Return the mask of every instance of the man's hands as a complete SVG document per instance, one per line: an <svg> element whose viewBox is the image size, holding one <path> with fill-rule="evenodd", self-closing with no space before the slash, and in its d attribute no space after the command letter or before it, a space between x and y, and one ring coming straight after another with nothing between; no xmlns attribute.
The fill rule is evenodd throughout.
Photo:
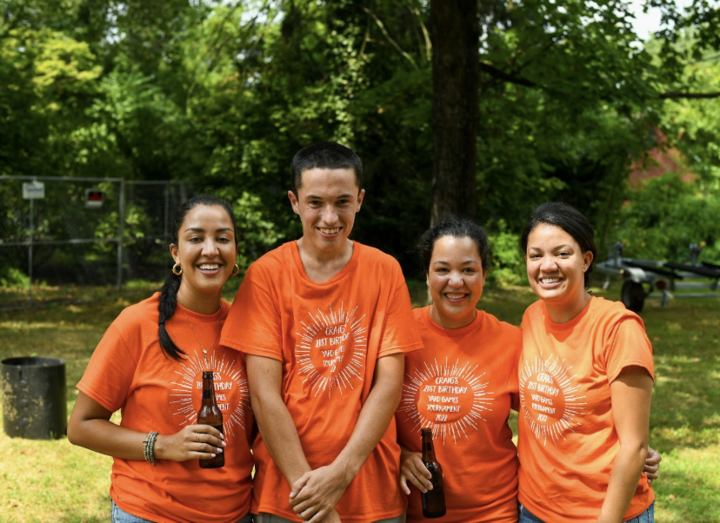
<svg viewBox="0 0 720 523"><path fill-rule="evenodd" d="M408 481L418 488L421 492L425 493L432 489L432 485L431 481L432 475L422 461L422 453L413 452L401 446L401 464L400 485L403 491L409 496L411 492L407 484Z"/></svg>
<svg viewBox="0 0 720 523"><path fill-rule="evenodd" d="M305 473L292 485L292 491L290 495L290 503L297 515L309 523L331 523L341 522L335 508L350 481L354 475L348 479L346 474L334 463Z"/></svg>

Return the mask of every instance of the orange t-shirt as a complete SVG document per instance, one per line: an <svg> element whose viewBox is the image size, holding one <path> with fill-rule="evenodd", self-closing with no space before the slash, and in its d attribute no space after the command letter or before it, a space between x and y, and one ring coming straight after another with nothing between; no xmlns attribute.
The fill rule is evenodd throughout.
<svg viewBox="0 0 720 523"><path fill-rule="evenodd" d="M228 313L229 305L225 303L220 311L211 315L197 314L178 305L174 314L166 323L166 329L176 344L188 357L181 362L165 356L158 342L159 292L152 297L125 309L111 325L95 350L78 388L109 411L122 410L121 426L145 433L156 431L163 435L175 434L188 424L196 424L202 393L202 370L208 370L195 334L208 350L210 369L214 370L217 402L223 414L226 462L222 469L200 469L198 460L179 462L159 459L154 467L145 461L114 458L112 470L110 496L121 509L140 518L160 523L191 523L196 522L235 523L250 511L253 459L248 445L253 423L249 402L244 356L215 344L211 346Z"/></svg>
<svg viewBox="0 0 720 523"><path fill-rule="evenodd" d="M619 445L613 418L610 385L626 367L635 366L644 367L653 376L652 349L640 317L629 311L620 303L592 297L583 311L572 321L562 324L551 323L542 301L532 304L525 312L522 323L523 347L519 373L521 408L519 418L519 453L521 464L519 478L519 500L541 520L562 523L596 520L604 501ZM654 499L654 494L643 474L624 520L634 518L647 509Z"/></svg>
<svg viewBox="0 0 720 523"><path fill-rule="evenodd" d="M444 329L432 321L427 307L414 311L424 348L406 355L403 395L396 417L399 443L413 452L422 452L420 428L433 428L435 456L443 468L445 501L447 512L441 521L449 523L483 522L516 523L518 519L517 490L518 459L510 428L507 422L511 406L511 395L518 394L517 365L522 346L521 330L480 310L471 325L458 329ZM424 522L420 492L412 485L407 510L407 523Z"/></svg>
<svg viewBox="0 0 720 523"><path fill-rule="evenodd" d="M411 351L422 347L413 318L408 291L399 265L393 258L377 250L355 242L352 258L342 271L327 282L315 283L305 273L296 242L290 242L263 256L250 267L235 299L222 333L221 343L249 354L271 358L282 362L282 396L296 427L306 457L312 469L331 464L348 442L372 383L376 360L381 357ZM395 517L403 513L404 501L399 488L399 449L394 420L355 478L349 485L336 507L344 523L365 523ZM252 446L257 467L255 476L252 513L269 513L300 522L289 503L290 486L270 456L260 435Z"/></svg>

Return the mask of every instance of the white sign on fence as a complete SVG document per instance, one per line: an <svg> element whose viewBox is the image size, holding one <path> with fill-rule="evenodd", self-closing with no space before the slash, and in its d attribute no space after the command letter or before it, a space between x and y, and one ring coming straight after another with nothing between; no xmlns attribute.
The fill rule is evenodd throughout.
<svg viewBox="0 0 720 523"><path fill-rule="evenodd" d="M31 182L23 183L23 199L45 199L45 187L43 182Z"/></svg>

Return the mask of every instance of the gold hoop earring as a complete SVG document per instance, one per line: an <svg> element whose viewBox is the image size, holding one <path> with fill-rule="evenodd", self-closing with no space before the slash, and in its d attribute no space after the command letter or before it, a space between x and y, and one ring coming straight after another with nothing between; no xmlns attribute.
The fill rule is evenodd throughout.
<svg viewBox="0 0 720 523"><path fill-rule="evenodd" d="M238 265L239 264L235 264L234 268L231 274L232 276L236 276L240 273L240 269Z"/></svg>
<svg viewBox="0 0 720 523"><path fill-rule="evenodd" d="M178 276L182 275L183 271L182 267L176 263L176 264L173 265L172 269L172 273L177 276Z"/></svg>

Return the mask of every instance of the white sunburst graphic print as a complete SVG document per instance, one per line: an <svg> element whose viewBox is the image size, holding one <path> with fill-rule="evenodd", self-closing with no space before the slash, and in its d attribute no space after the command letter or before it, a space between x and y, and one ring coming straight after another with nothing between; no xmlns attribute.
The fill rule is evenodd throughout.
<svg viewBox="0 0 720 523"><path fill-rule="evenodd" d="M433 363L424 362L424 366L414 368L408 376L410 380L404 384L400 410L406 413L408 420L413 423L413 430L418 431L422 428L432 428L433 437L440 439L444 445L447 438L452 438L454 444L461 438L468 438L468 430L478 431L479 423L486 421L484 414L492 410L490 406L494 400L493 393L487 390L489 382L483 379L486 373L478 373L478 366L468 362L461 364L459 359L451 366L446 357L445 364L439 364L436 358Z"/></svg>
<svg viewBox="0 0 720 523"><path fill-rule="evenodd" d="M202 401L202 371L212 370L217 403L223 415L224 435L229 440L236 436L236 429L245 430L245 410L249 405L249 394L247 381L244 369L239 366L234 358L229 358L225 355L220 359L215 358L217 353L213 351L212 355L207 363L202 355L196 352L181 364L181 370L176 371L180 378L178 382L172 382L173 387L170 394L170 402L174 410L174 416L178 416L178 426L195 424Z"/></svg>
<svg viewBox="0 0 720 523"><path fill-rule="evenodd" d="M367 348L367 327L364 323L366 316L358 314L358 307L346 309L343 301L335 311L331 303L326 312L319 309L314 313L310 312L306 321L301 321L303 331L298 333L295 352L298 363L298 372L306 377L304 382L308 382L315 397L326 392L329 398L336 389L341 395L345 390L354 388L354 384L361 383L364 379Z"/></svg>
<svg viewBox="0 0 720 523"><path fill-rule="evenodd" d="M525 417L536 438L546 444L549 437L555 445L561 438L565 439L565 431L574 431L572 427L581 426L580 417L584 416L585 396L577 395L580 386L574 384L575 375L570 375L570 370L558 356L554 356L546 360L541 355L535 357L535 362L525 361L520 376L519 386Z"/></svg>

